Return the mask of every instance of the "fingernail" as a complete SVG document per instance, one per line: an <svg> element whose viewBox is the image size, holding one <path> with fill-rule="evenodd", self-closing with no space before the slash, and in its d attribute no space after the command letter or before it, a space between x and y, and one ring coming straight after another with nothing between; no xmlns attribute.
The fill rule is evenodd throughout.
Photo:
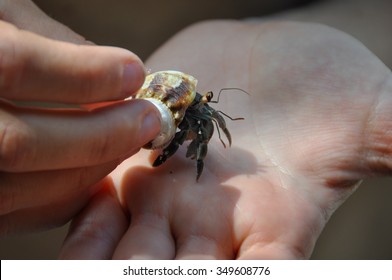
<svg viewBox="0 0 392 280"><path fill-rule="evenodd" d="M137 91L142 85L144 81L145 75L143 66L136 62L134 62L125 65L123 71L122 92L128 96Z"/></svg>
<svg viewBox="0 0 392 280"><path fill-rule="evenodd" d="M142 121L141 130L141 135L140 133L141 138L140 141L142 145L144 145L151 141L151 140L155 138L160 131L161 124L161 120L159 116L159 114L156 109L152 109L149 113L147 113Z"/></svg>

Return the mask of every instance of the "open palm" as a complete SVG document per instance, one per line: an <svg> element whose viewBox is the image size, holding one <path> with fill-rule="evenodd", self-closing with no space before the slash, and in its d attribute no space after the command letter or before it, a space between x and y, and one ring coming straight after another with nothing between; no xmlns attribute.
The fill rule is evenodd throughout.
<svg viewBox="0 0 392 280"><path fill-rule="evenodd" d="M195 76L199 80L198 91L202 93L209 90L217 92L222 88L237 87L250 92L249 96L235 90L228 90L222 93L219 103L211 105L233 117L245 117L243 121L226 121L233 139L233 146L225 149L220 143L217 132L210 142L203 173L197 183L195 162L185 157L186 144L162 166L152 169L151 162L158 155L144 150L122 163L112 174L113 184L120 195L128 217L121 211L121 207L105 188L74 222L60 257L69 258L198 258L308 258L320 233L333 212L348 197L363 178L391 171L390 144L392 96L392 81L390 70L358 41L336 30L317 25L294 23L273 23L253 24L233 22L207 22L191 27L177 35L155 53L146 64L153 70L179 70Z"/></svg>

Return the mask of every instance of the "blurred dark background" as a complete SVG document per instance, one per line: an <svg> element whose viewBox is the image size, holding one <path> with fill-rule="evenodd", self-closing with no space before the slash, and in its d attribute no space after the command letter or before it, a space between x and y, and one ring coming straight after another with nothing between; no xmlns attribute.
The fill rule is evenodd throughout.
<svg viewBox="0 0 392 280"><path fill-rule="evenodd" d="M368 7L365 0L352 1L348 0L313 1L307 0L200 0L196 1L186 0L169 0L161 1L145 0L141 1L121 0L99 0L91 1L69 0L36 0L35 3L50 16L63 23L89 40L98 44L118 46L129 49L145 59L161 44L185 26L204 19L227 18L271 17L312 21L325 23L336 27L351 34L360 40L390 67L392 67L392 37L389 33L391 25L386 25L385 14L379 14L372 8ZM392 259L392 222L389 216L392 211L392 178L367 180L332 217L319 239L312 257L314 259ZM0 259L55 259L67 230L67 226L46 232L0 239ZM368 1L375 5L384 5L382 10L390 17L392 10L391 0Z"/></svg>

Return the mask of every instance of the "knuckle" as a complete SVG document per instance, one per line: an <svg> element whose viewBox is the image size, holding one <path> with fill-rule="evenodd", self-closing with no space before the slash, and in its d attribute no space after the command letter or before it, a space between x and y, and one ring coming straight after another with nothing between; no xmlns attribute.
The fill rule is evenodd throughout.
<svg viewBox="0 0 392 280"><path fill-rule="evenodd" d="M0 215L4 215L11 212L15 209L16 201L15 197L16 197L15 187L13 186L3 185L4 181L0 189ZM1 180L3 176L0 175Z"/></svg>
<svg viewBox="0 0 392 280"><path fill-rule="evenodd" d="M79 81L79 88L84 100L87 102L93 101L98 99L99 101L100 97L99 95L103 90L108 77L106 70L96 66L87 66L86 68L81 70Z"/></svg>
<svg viewBox="0 0 392 280"><path fill-rule="evenodd" d="M113 144L114 144L111 138L112 137L102 135L102 136L97 139L94 144L91 145L90 158L91 159L96 162L104 162L111 159L114 149Z"/></svg>
<svg viewBox="0 0 392 280"><path fill-rule="evenodd" d="M82 191L91 184L90 179L91 175L90 173L90 169L86 167L82 168L76 174L73 181L74 182L73 191L79 192Z"/></svg>
<svg viewBox="0 0 392 280"><path fill-rule="evenodd" d="M107 229L107 226L100 221L95 217L88 217L87 219L85 215L81 217L77 217L72 223L70 227L70 232L79 240L86 242L93 242L98 240L101 242L109 242L106 240L110 239L110 230Z"/></svg>
<svg viewBox="0 0 392 280"><path fill-rule="evenodd" d="M28 156L32 142L31 134L28 129L18 124L12 123L0 123L0 170L7 171L18 171L20 164L24 162L28 157Z"/></svg>
<svg viewBox="0 0 392 280"><path fill-rule="evenodd" d="M13 223L14 221L7 215L2 215L4 216L0 216L0 236L3 238L9 236L13 233L12 231Z"/></svg>
<svg viewBox="0 0 392 280"><path fill-rule="evenodd" d="M86 69L79 74L78 82L78 86L80 93L81 93L84 100L88 101L94 98L95 92L95 84L97 83L96 78L96 72L90 69Z"/></svg>
<svg viewBox="0 0 392 280"><path fill-rule="evenodd" d="M26 61L20 53L18 53L17 43L17 39L16 35L17 31L12 28L4 28L6 29L0 27L1 31L0 40L0 93L4 96L12 99L13 96L17 90L18 85L20 85L19 81Z"/></svg>

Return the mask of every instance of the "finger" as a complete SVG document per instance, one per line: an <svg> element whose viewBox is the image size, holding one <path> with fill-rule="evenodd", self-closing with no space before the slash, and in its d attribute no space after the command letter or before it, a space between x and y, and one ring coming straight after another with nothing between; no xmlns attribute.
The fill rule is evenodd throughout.
<svg viewBox="0 0 392 280"><path fill-rule="evenodd" d="M0 113L0 156L0 170L14 172L22 172L42 170L64 169L96 165L122 157L129 156L153 138L160 131L160 121L155 108L148 102L141 100L131 100L96 109L91 111L72 110L60 111L28 110L6 106Z"/></svg>
<svg viewBox="0 0 392 280"><path fill-rule="evenodd" d="M310 253L305 255L304 252L298 248L290 248L288 244L286 244L279 242L259 242L255 240L248 242L247 243L247 239L244 243L247 245L242 245L237 255L237 259L251 260L272 259L280 260L285 259L307 259L310 257Z"/></svg>
<svg viewBox="0 0 392 280"><path fill-rule="evenodd" d="M231 223L227 218L227 213L222 212L222 209L217 208L217 203L209 204L217 199L206 198L201 208L199 205L199 211L193 215L185 217L185 213L178 213L173 220L172 230L176 238L176 259L233 259L235 256L234 248L235 240L233 240L233 236L232 229L230 225ZM198 202L188 202L188 207L191 207ZM225 201L221 195L218 204ZM182 222L186 219L186 225ZM210 207L209 205L215 205Z"/></svg>
<svg viewBox="0 0 392 280"><path fill-rule="evenodd" d="M115 160L98 166L62 170L44 171L25 173L2 173L1 178L0 195L1 199L0 204L0 216L17 210L45 205L49 202L54 202L69 196L85 191L89 191L93 193L95 189L94 185L112 171L118 165L119 161Z"/></svg>
<svg viewBox="0 0 392 280"><path fill-rule="evenodd" d="M79 44L88 44L88 42L81 36L71 30L71 29L51 18L36 6L32 1L26 0L4 0L0 2L0 18L17 26L18 28L30 31L48 38Z"/></svg>
<svg viewBox="0 0 392 280"><path fill-rule="evenodd" d="M221 240L216 240L207 236L199 235L190 235L184 241L183 239L179 245L177 241L178 248L176 255L176 259L233 259L233 254L227 254L228 248L232 248L232 244L222 244Z"/></svg>
<svg viewBox="0 0 392 280"><path fill-rule="evenodd" d="M46 230L63 225L69 221L73 217L84 207L92 195L91 191L100 186L98 184L91 188L83 190L66 197L60 197L55 201L50 201L45 205L18 210L4 215L0 215L0 236L4 238L4 236L41 230ZM39 192L37 195L41 195Z"/></svg>
<svg viewBox="0 0 392 280"><path fill-rule="evenodd" d="M281 256L277 254L275 246L271 246L271 244L256 243L245 247L241 247L240 251L238 252L237 259L246 259L250 260L263 259L280 259Z"/></svg>
<svg viewBox="0 0 392 280"><path fill-rule="evenodd" d="M0 79L0 96L13 100L44 101L70 103L89 103L123 99L137 90L142 84L144 80L144 71L143 64L137 56L127 50L111 47L84 46L51 40L29 32L17 29L12 25L0 21L0 71L2 75Z"/></svg>
<svg viewBox="0 0 392 280"><path fill-rule="evenodd" d="M60 259L111 259L115 248L122 236L126 230L128 223L128 219L125 215L117 198L117 195L112 186L108 183L89 203L77 217L72 221L69 232L65 240L59 256Z"/></svg>
<svg viewBox="0 0 392 280"><path fill-rule="evenodd" d="M145 214L141 217L132 217L131 225L127 232L123 236L116 249L113 256L114 259L173 259L175 252L175 243L172 237L169 224L167 220L156 215Z"/></svg>

